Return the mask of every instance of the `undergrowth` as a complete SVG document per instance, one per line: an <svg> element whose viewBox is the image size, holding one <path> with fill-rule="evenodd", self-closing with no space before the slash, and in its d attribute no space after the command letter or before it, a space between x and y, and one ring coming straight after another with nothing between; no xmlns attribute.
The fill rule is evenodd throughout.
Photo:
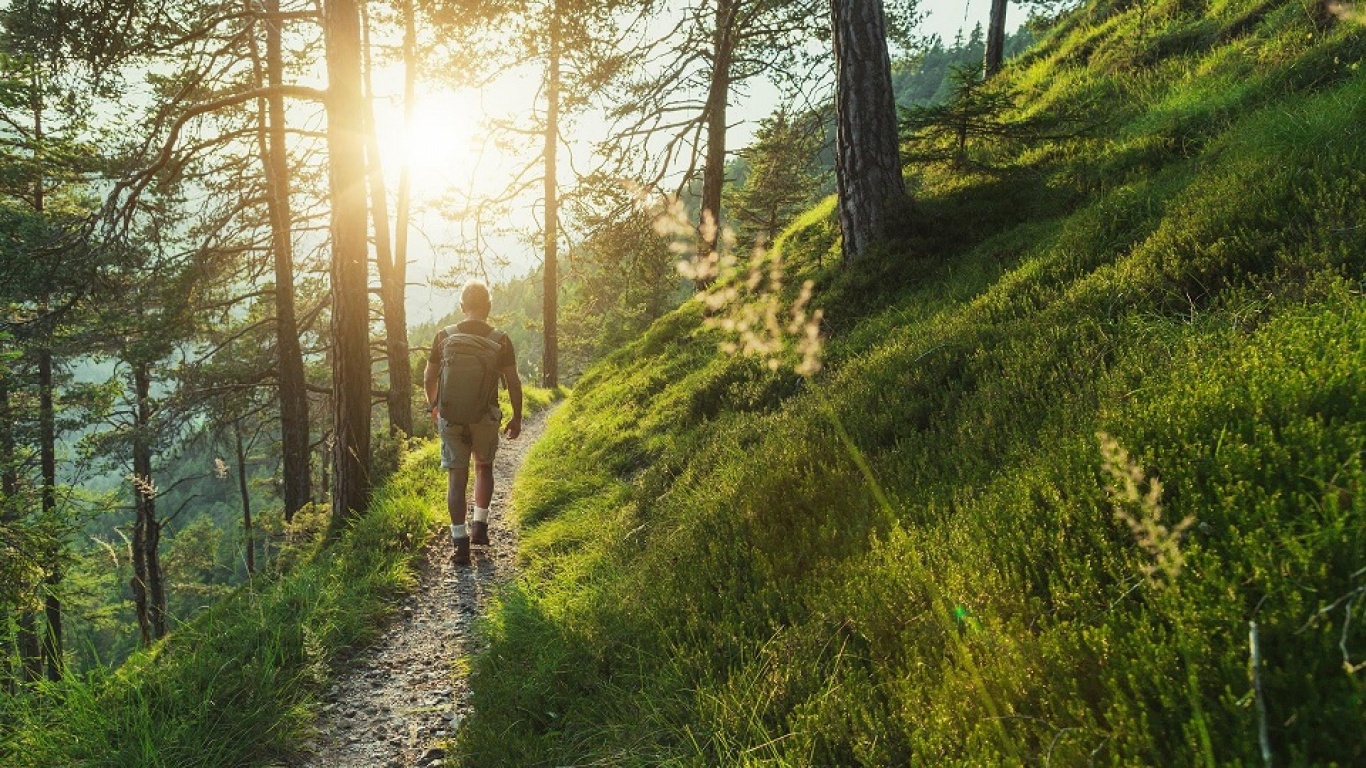
<svg viewBox="0 0 1366 768"><path fill-rule="evenodd" d="M326 510L296 514L297 528L271 573L261 574L210 609L174 629L167 638L115 669L40 685L18 697L0 696L0 765L20 767L107 766L111 768L209 766L255 766L285 763L299 756L313 730L323 685L341 669L349 653L372 638L401 595L414 586L415 558L433 531L445 527L445 475L439 465L439 443L428 440L399 455L397 469L376 491L368 513L352 521L335 542L325 544ZM528 414L545 407L563 394L528 386L525 400Z"/></svg>
<svg viewBox="0 0 1366 768"><path fill-rule="evenodd" d="M808 379L717 348L732 340L692 301L586 374L531 456L516 492L525 574L486 623L492 647L473 666L475 713L453 748L468 765L1215 765L1354 765L1366 761L1366 502L1366 197L1366 73L1359 72L1366 32L1323 16L1314 2L1087 3L1002 76L1027 97L1018 110L1093 111L1098 131L1032 142L969 146L969 164L910 167L916 216L868 266L841 269L830 202L799 219L775 244L795 286L810 278L827 319L822 371Z"/></svg>

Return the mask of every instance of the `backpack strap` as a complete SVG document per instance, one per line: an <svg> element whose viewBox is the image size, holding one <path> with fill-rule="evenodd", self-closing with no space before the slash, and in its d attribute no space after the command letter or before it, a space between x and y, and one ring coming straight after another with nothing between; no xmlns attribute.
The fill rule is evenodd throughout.
<svg viewBox="0 0 1366 768"><path fill-rule="evenodd" d="M478 334L484 338L497 343L501 346L509 337L506 333L495 327L488 325L486 333ZM446 340L456 333L466 333L458 329L458 324L453 324L447 326L440 331L436 345L439 349Z"/></svg>

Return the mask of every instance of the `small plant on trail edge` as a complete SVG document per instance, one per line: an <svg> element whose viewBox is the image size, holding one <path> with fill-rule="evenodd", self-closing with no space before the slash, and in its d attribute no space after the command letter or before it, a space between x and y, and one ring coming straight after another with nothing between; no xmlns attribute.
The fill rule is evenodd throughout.
<svg viewBox="0 0 1366 768"><path fill-rule="evenodd" d="M1099 431L1098 436L1105 472L1112 480L1105 486L1114 504L1115 518L1127 524L1140 547L1152 558L1153 562L1141 566L1142 573L1153 584L1161 586L1160 575L1169 582L1175 579L1184 564L1184 556L1179 545L1185 533L1195 522L1194 517L1188 516L1171 528L1163 523L1162 496L1162 484L1156 476L1149 478L1142 466L1133 460L1127 450L1108 434Z"/></svg>
<svg viewBox="0 0 1366 768"><path fill-rule="evenodd" d="M790 306L784 299L784 269L780 252L769 251L762 242L756 242L743 275L735 252L736 234L728 227L718 229L714 217L705 211L700 229L692 225L681 202L675 198L662 205L655 218L655 232L670 240L670 250L681 257L676 266L681 275L697 283L714 285L698 297L706 306L705 328L721 330L728 337L719 346L723 352L762 359L771 371L783 366L790 352L795 355L794 372L808 379L821 369L823 309L809 310L814 284L808 279ZM697 256L699 237L718 246L704 256Z"/></svg>

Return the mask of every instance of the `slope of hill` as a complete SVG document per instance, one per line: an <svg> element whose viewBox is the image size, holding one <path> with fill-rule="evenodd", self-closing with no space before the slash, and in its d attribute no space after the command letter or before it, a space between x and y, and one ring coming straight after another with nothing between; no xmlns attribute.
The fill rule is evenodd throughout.
<svg viewBox="0 0 1366 768"><path fill-rule="evenodd" d="M917 201L897 239L867 267L840 269L831 201L809 212L776 244L793 284L810 277L826 316L825 370L810 379L716 350L723 334L707 326L701 302L690 302L584 376L529 461L517 492L527 578L504 598L489 627L493 645L473 669L476 712L455 747L472 764L1080 765L1362 764L1366 755L1366 312L1366 72L1366 27L1334 17L1322 3L1281 0L1093 1L1066 17L998 81L1016 104L999 115L1007 124L1064 126L976 140L951 164L907 167Z"/></svg>

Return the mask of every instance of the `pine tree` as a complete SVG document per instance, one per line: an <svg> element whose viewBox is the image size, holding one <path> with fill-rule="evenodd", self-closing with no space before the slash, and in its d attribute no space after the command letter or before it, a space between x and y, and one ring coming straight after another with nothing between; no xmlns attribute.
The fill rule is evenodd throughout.
<svg viewBox="0 0 1366 768"><path fill-rule="evenodd" d="M814 116L803 119L793 117L784 109L761 121L753 143L738 153L748 166L743 185L730 188L725 198L727 207L740 235L747 240L771 242L782 228L808 205L822 182L818 164L823 127Z"/></svg>

